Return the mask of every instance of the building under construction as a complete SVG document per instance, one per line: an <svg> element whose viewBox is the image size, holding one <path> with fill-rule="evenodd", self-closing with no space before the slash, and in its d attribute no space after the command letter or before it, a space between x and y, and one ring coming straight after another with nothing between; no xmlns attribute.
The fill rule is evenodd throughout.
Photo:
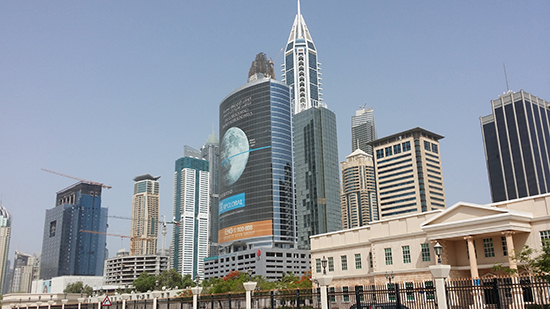
<svg viewBox="0 0 550 309"><path fill-rule="evenodd" d="M121 288L125 288L129 286L139 277L142 272L145 272L151 275L158 275L163 271L167 270L169 265L168 256L162 255L152 255L130 256L126 251L120 250L115 257L107 259L105 263L105 270L104 277L106 285L117 285Z"/></svg>
<svg viewBox="0 0 550 309"><path fill-rule="evenodd" d="M89 183L82 181L58 192L55 207L46 210L40 271L40 279L48 279L59 276L70 275L102 276L106 251L106 234L83 233L81 230L95 231L99 233L106 233L108 209L101 207L101 197L102 185Z"/></svg>

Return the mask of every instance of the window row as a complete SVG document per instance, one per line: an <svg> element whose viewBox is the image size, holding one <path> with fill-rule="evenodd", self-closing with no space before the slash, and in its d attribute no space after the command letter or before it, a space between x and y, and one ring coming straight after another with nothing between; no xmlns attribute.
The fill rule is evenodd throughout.
<svg viewBox="0 0 550 309"><path fill-rule="evenodd" d="M396 302L396 293L394 292L397 284L400 288L400 290L405 292L406 299L401 298L402 301L413 302L419 300L422 298L428 301L435 301L435 295L434 282L431 280L427 280L419 283L410 282L396 283L388 283L378 286L374 285L366 286L355 286L352 290L349 286L335 287L329 287L328 294L331 303L335 303L339 302L344 303L354 302L356 292L359 296L359 302L371 303ZM320 302L320 295L317 300Z"/></svg>
<svg viewBox="0 0 550 309"><path fill-rule="evenodd" d="M402 152L410 151L411 149L410 141L408 141L401 144L397 144L392 146L386 147L382 149L377 149L376 151L376 155L377 159L378 159L394 155L394 154L398 154Z"/></svg>
<svg viewBox="0 0 550 309"><path fill-rule="evenodd" d="M424 141L424 148L426 151L430 151L436 153L438 153L438 145L433 143L431 143L428 141Z"/></svg>

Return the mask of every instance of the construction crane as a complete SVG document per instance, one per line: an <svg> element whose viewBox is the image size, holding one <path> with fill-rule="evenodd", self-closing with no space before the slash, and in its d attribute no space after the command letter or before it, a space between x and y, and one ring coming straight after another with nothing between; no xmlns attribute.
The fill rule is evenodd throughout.
<svg viewBox="0 0 550 309"><path fill-rule="evenodd" d="M87 180L72 176L64 174L50 170L43 168L41 168L41 170L54 174L68 178L80 181L81 182L94 185L98 185L104 188L111 189L112 187L105 184Z"/></svg>
<svg viewBox="0 0 550 309"><path fill-rule="evenodd" d="M164 255L166 244L167 224L174 224L178 226L179 226L179 221L176 221L175 218L171 221L166 221L165 215L162 215L163 219L162 221L158 221L159 224L162 224L162 236L163 234L162 251ZM108 218L112 218L128 220L137 221L150 221L146 219L133 219L129 217L119 216L111 215L113 216L108 216Z"/></svg>
<svg viewBox="0 0 550 309"><path fill-rule="evenodd" d="M132 236L116 234L106 233L96 231L86 230L82 230L82 229L78 231L80 232L89 233L102 235L119 237L122 238L127 238L131 240L152 240L156 239L154 237L136 236ZM130 250L131 252L135 252L135 241L131 241L131 246Z"/></svg>

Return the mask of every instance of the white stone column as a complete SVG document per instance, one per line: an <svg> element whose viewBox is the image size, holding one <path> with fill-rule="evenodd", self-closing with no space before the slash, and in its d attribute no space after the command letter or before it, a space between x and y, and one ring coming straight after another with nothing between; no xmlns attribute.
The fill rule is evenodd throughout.
<svg viewBox="0 0 550 309"><path fill-rule="evenodd" d="M105 296L98 296L97 298L98 304L98 308L96 309L101 309L101 305L103 300L104 300Z"/></svg>
<svg viewBox="0 0 550 309"><path fill-rule="evenodd" d="M473 238L472 236L467 236L463 238L467 241L469 257L470 262L471 274L472 279L480 278L479 277L478 267L477 264L477 260L475 252L475 248Z"/></svg>
<svg viewBox="0 0 550 309"><path fill-rule="evenodd" d="M129 300L130 294L126 293L125 294L121 294L122 302L122 309L126 309L126 305L128 298Z"/></svg>
<svg viewBox="0 0 550 309"><path fill-rule="evenodd" d="M512 231L506 231L501 233L504 235L506 240L506 243L508 254L509 269L515 269L517 272L517 263L515 257L515 251L514 247L513 236L516 233Z"/></svg>
<svg viewBox="0 0 550 309"><path fill-rule="evenodd" d="M154 291L151 293L153 297L153 309L156 309L157 307L158 298L160 297L161 293L160 291Z"/></svg>
<svg viewBox="0 0 550 309"><path fill-rule="evenodd" d="M77 299L78 301L78 309L81 309L81 305L83 301L84 303L85 298L83 297L81 297Z"/></svg>
<svg viewBox="0 0 550 309"><path fill-rule="evenodd" d="M470 264L471 271L472 283L476 286L481 284L479 277L479 273L478 269L476 253L475 247L474 240L472 236L467 236L463 238L467 241ZM474 304L469 307L476 308L483 308L484 302L483 296L481 290L475 290L473 293L474 300Z"/></svg>
<svg viewBox="0 0 550 309"><path fill-rule="evenodd" d="M515 257L516 254L513 239L513 235L516 233L512 231L506 231L501 234L505 236L508 255L509 268L516 271L512 275L512 283L519 286L519 277L516 258ZM511 289L512 296L515 304L521 304L520 308L524 308L523 305L524 303L522 290L518 288L518 289Z"/></svg>
<svg viewBox="0 0 550 309"><path fill-rule="evenodd" d="M252 292L255 288L257 284L257 282L254 282L250 281L248 282L244 282L243 285L246 291L246 309L251 309L251 294Z"/></svg>
<svg viewBox="0 0 550 309"><path fill-rule="evenodd" d="M447 303L445 285L445 280L449 275L451 266L449 265L436 264L438 265L434 265L428 266L435 280L435 285L437 300L438 309L447 309Z"/></svg>
<svg viewBox="0 0 550 309"><path fill-rule="evenodd" d="M198 309L198 298L202 291L202 287L196 286L197 287L192 287L191 289L193 296L193 309Z"/></svg>
<svg viewBox="0 0 550 309"><path fill-rule="evenodd" d="M321 309L328 309L327 289L331 282L333 277L331 276L323 275L320 277L316 279L319 283L321 295Z"/></svg>

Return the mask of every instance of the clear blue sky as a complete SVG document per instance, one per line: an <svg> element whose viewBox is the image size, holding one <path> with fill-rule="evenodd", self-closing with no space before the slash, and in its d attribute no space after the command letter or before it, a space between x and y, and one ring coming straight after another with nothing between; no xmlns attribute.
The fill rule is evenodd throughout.
<svg viewBox="0 0 550 309"><path fill-rule="evenodd" d="M218 105L225 96L245 82L250 65L259 51L275 59L278 80L283 57L277 55L286 42L296 13L296 1L220 1L1 1L0 5L0 192L3 204L13 215L10 260L15 249L28 253L41 252L45 210L55 206L55 193L72 184L72 180L40 171L44 168L111 185L112 189L103 191L102 204L109 208L109 215L130 216L134 177L142 174L161 175L161 214L172 215L174 161L182 156L184 144L199 148L213 129L218 130ZM459 201L483 204L491 202L478 117L490 114L490 101L507 90L502 65L506 63L510 89L517 91L521 88L550 102L550 1L354 1L302 0L302 13L317 47L322 68L325 103L337 116L340 161L351 152L350 119L360 104L374 107L378 136L382 137L418 126L445 136L440 145L448 207ZM129 235L129 221L110 218L108 232ZM111 257L123 246L128 250L128 241L107 237Z"/></svg>

